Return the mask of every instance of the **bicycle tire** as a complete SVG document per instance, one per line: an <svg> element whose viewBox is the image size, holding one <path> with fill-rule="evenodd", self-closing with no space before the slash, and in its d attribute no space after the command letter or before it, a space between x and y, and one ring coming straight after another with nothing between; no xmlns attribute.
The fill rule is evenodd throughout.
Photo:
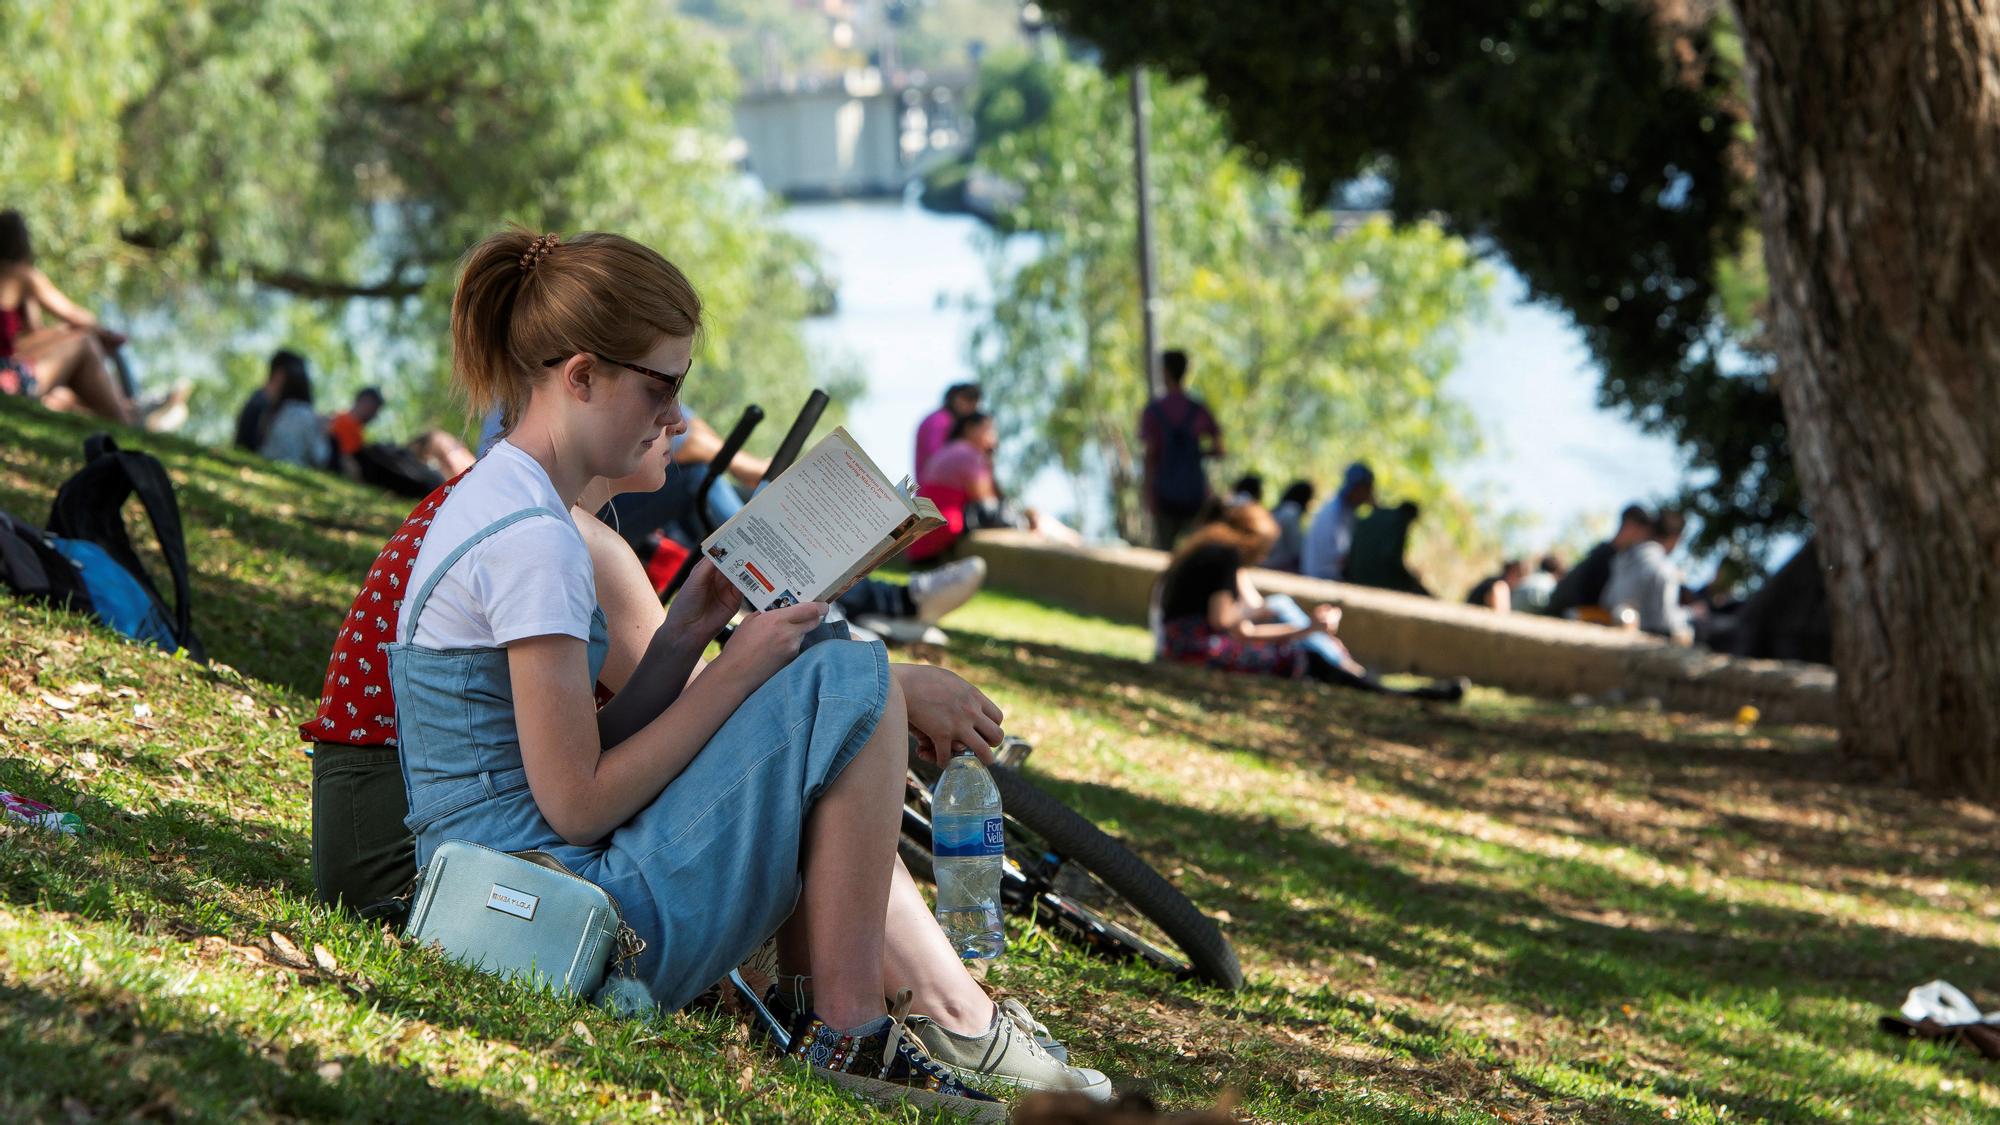
<svg viewBox="0 0 2000 1125"><path fill-rule="evenodd" d="M1080 814L1009 767L995 766L991 769L1006 814L1058 850L1066 863L1081 866L1156 926L1178 946L1196 978L1229 991L1242 987L1242 970L1232 946L1213 921L1142 858Z"/></svg>

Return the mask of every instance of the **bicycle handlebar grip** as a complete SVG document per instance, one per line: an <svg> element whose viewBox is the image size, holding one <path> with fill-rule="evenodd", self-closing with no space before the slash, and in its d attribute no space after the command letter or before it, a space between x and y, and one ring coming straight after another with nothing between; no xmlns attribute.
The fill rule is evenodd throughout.
<svg viewBox="0 0 2000 1125"><path fill-rule="evenodd" d="M806 403L785 436L773 457L761 483L774 480L795 461L812 429L816 426L831 398L823 391L816 388L811 392Z"/></svg>

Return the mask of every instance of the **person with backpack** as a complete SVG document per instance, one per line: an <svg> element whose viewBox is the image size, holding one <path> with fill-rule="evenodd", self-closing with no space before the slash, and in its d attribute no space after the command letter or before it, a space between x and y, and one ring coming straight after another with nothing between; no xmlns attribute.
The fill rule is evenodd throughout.
<svg viewBox="0 0 2000 1125"><path fill-rule="evenodd" d="M1060 1064L985 998L932 921L913 962L886 923L898 893L897 832L910 739L938 760L960 745L986 756L1002 737L998 707L939 667L888 664L882 646L830 638L804 647L826 607L813 602L748 616L716 659L695 674L704 648L742 604L732 584L704 559L674 601L623 688L599 711L593 697L615 645L585 536L569 512L595 481L633 474L682 427L678 399L701 324L701 304L686 276L654 250L614 234L534 235L518 229L489 237L466 255L452 305L453 379L477 412L502 403L513 426L463 478L425 524L392 629L370 618L361 634L382 637L395 699L396 735L419 867L449 838L510 852L536 848L610 894L646 943L631 969L663 1007L682 1007L772 936L795 997L792 1056L832 1080L921 1102L940 1092L962 1101L996 1101L980 1084L1111 1091L1101 1075Z"/></svg>
<svg viewBox="0 0 2000 1125"><path fill-rule="evenodd" d="M1140 436L1144 449L1144 482L1146 506L1153 517L1156 547L1168 551L1195 524L1211 493L1204 460L1224 455L1221 431L1208 407L1185 392L1189 358L1184 350L1174 349L1161 354L1161 365L1167 392L1149 401L1140 417Z"/></svg>

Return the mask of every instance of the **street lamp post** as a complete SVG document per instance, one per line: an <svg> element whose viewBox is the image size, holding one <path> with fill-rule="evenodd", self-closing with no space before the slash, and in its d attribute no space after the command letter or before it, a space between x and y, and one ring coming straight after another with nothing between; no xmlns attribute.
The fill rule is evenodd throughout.
<svg viewBox="0 0 2000 1125"><path fill-rule="evenodd" d="M1135 67L1131 75L1130 86L1134 131L1138 255L1142 324L1142 363L1149 399L1164 392L1158 367L1155 315L1155 267L1148 182L1148 111L1147 78L1144 68Z"/></svg>

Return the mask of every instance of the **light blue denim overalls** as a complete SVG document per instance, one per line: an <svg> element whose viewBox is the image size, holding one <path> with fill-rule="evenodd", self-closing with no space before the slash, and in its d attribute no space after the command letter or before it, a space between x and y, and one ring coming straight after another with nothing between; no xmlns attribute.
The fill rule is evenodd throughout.
<svg viewBox="0 0 2000 1125"><path fill-rule="evenodd" d="M812 803L868 739L888 700L888 666L882 645L836 640L814 645L751 695L662 793L606 839L586 848L566 843L544 820L529 789L518 740L505 648L434 649L400 641L387 647L397 715L399 747L420 869L444 840L464 839L503 851L542 849L610 893L648 947L633 966L637 976L669 1010L683 1006L745 958L789 916L798 897L802 827ZM516 512L484 528L451 551L408 604L408 636L415 638L418 620L438 582L473 546L508 526L535 516L563 517L545 507ZM605 615L593 609L587 651L592 681L600 675L609 645Z"/></svg>

